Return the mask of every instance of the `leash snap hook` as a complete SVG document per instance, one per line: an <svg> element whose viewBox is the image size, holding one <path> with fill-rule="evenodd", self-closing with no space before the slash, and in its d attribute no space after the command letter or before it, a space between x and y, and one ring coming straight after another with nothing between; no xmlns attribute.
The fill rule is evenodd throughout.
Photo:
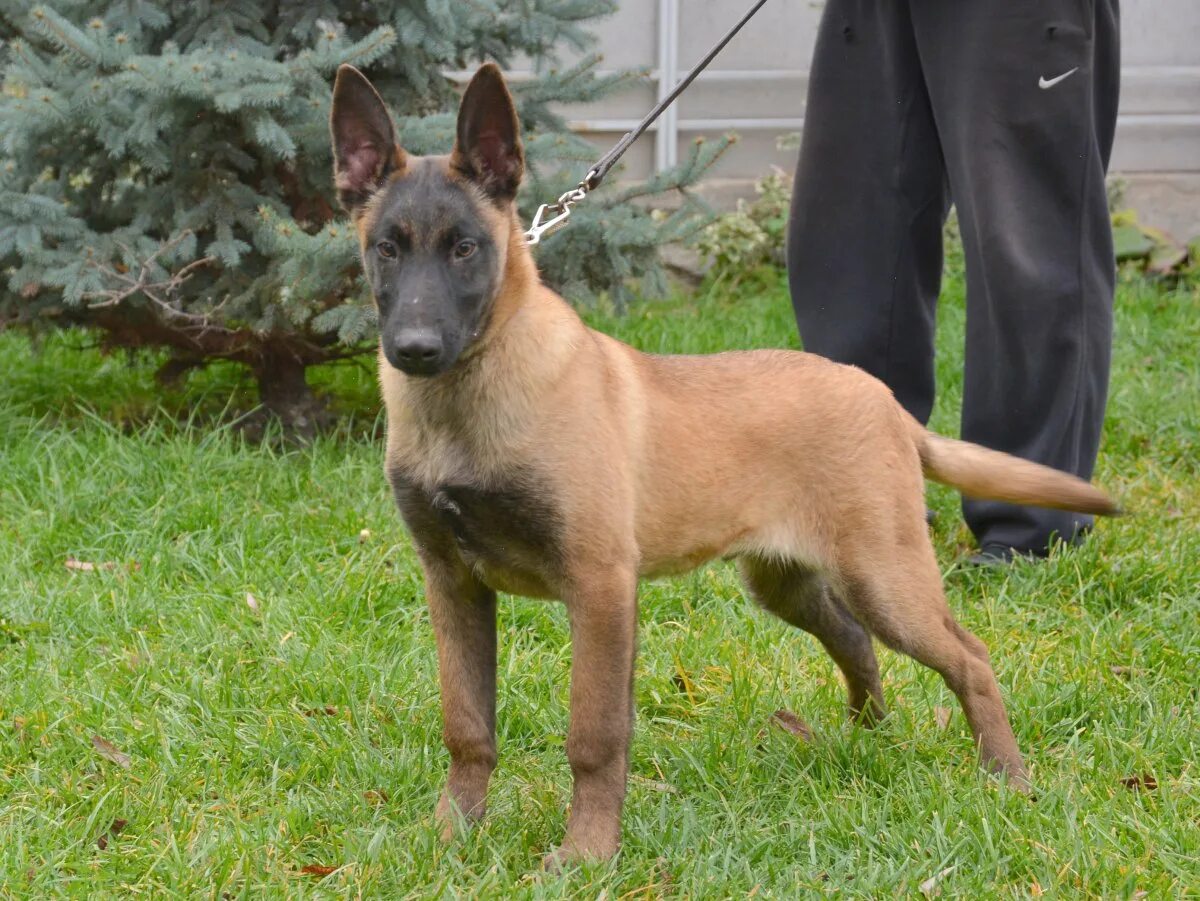
<svg viewBox="0 0 1200 901"><path fill-rule="evenodd" d="M539 244L543 235L565 223L570 215L570 209L556 202L552 204L543 204L539 207L525 236L527 244L531 246Z"/></svg>
<svg viewBox="0 0 1200 901"><path fill-rule="evenodd" d="M536 212L530 227L525 234L526 243L531 246L539 244L543 236L557 229L566 223L571 214L571 207L586 198L588 191L586 183L582 184L560 196L557 201L551 204L542 204Z"/></svg>

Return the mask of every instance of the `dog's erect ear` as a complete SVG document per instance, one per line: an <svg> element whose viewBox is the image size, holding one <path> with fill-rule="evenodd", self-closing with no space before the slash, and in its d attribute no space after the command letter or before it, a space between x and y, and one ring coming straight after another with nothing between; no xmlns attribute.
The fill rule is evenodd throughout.
<svg viewBox="0 0 1200 901"><path fill-rule="evenodd" d="M335 183L340 203L351 214L359 209L393 172L404 168L406 158L403 150L397 145L392 121L380 96L362 73L351 65L341 65L338 70L333 92L331 119Z"/></svg>
<svg viewBox="0 0 1200 901"><path fill-rule="evenodd" d="M514 104L499 68L494 63L487 63L478 70L465 92L458 115L456 144L450 162L452 168L478 184L490 197L503 202L511 201L515 196L524 172L524 154L520 136L520 127Z"/></svg>

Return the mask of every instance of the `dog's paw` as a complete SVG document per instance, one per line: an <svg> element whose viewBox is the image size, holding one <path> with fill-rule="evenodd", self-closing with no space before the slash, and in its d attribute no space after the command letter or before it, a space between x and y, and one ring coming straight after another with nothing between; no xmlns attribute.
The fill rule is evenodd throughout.
<svg viewBox="0 0 1200 901"><path fill-rule="evenodd" d="M1011 790L1019 794L1027 796L1032 800L1036 801L1036 797L1033 786L1026 773L1022 772L1009 772L1005 774L1007 787Z"/></svg>
<svg viewBox="0 0 1200 901"><path fill-rule="evenodd" d="M571 852L561 846L544 855L542 862L543 870L554 875L562 874L578 866L582 861Z"/></svg>
<svg viewBox="0 0 1200 901"><path fill-rule="evenodd" d="M440 828L440 837L443 843L451 843L456 839L470 833L475 825L483 816L486 808L481 803L472 809L470 813L465 814L443 794L435 813L435 820Z"/></svg>
<svg viewBox="0 0 1200 901"><path fill-rule="evenodd" d="M610 846L583 849L565 842L561 845L543 857L543 870L553 874L562 874L585 864L603 862L609 860L616 854L618 847L615 843Z"/></svg>

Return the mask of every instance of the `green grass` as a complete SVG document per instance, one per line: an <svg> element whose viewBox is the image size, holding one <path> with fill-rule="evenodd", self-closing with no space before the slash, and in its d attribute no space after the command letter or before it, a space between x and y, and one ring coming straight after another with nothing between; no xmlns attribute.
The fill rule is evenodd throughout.
<svg viewBox="0 0 1200 901"><path fill-rule="evenodd" d="M430 819L447 760L440 743L434 649L412 551L387 494L373 375L357 366L318 375L352 417L342 431L302 448L244 443L213 415L245 404L246 383L229 367L191 376L182 392L159 400L151 379L154 361L104 357L57 336L36 353L22 336L0 338L0 895L499 897L757 897L919 895L918 884L946 868L944 896L1176 896L1200 893L1200 788L1197 673L1200 669L1200 374L1200 293L1121 285L1112 400L1098 476L1134 513L1100 525L1088 544L1041 564L980 573L958 565L969 544L952 493L934 487L935 539L954 610L991 648L1019 740L1032 763L1037 802L1013 795L976 772L970 737L957 706L936 675L885 651L883 680L895 715L875 733L846 727L839 678L813 641L755 610L726 564L644 587L636 694L638 714L623 849L616 861L560 878L537 874L541 853L561 837L569 774L563 750L570 645L562 607L507 597L501 607L499 764L486 823L465 845L441 848ZM795 345L794 326L781 282L772 278L640 308L627 318L592 317L604 329L655 352ZM951 278L943 305L937 429L955 432L963 320L961 279ZM798 712L817 733L810 745L766 724L777 708ZM127 770L97 754L90 738L99 734L133 758ZM114 570L68 571L66 558L118 564ZM1134 792L1122 780L1152 774L1158 788ZM325 879L298 873L309 864L341 867ZM936 725L936 706L955 710L945 730Z"/></svg>

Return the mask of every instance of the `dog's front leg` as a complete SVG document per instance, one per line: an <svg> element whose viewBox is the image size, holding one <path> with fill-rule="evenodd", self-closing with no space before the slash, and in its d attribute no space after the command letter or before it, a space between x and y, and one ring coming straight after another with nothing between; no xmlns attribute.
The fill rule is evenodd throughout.
<svg viewBox="0 0 1200 901"><path fill-rule="evenodd" d="M573 652L570 699L570 722L566 748L574 781L572 801L563 844L546 858L546 867L553 869L584 858L604 859L613 856L619 847L621 810L626 790L629 748L633 722L633 668L636 640L636 576L632 569L590 573L567 597Z"/></svg>
<svg viewBox="0 0 1200 901"><path fill-rule="evenodd" d="M450 840L457 831L484 816L488 784L497 759L495 733L496 667L496 597L463 566L429 559L425 563L427 600L437 644L443 720L443 739L451 757L447 783L439 801L436 816L443 829L443 839Z"/></svg>

